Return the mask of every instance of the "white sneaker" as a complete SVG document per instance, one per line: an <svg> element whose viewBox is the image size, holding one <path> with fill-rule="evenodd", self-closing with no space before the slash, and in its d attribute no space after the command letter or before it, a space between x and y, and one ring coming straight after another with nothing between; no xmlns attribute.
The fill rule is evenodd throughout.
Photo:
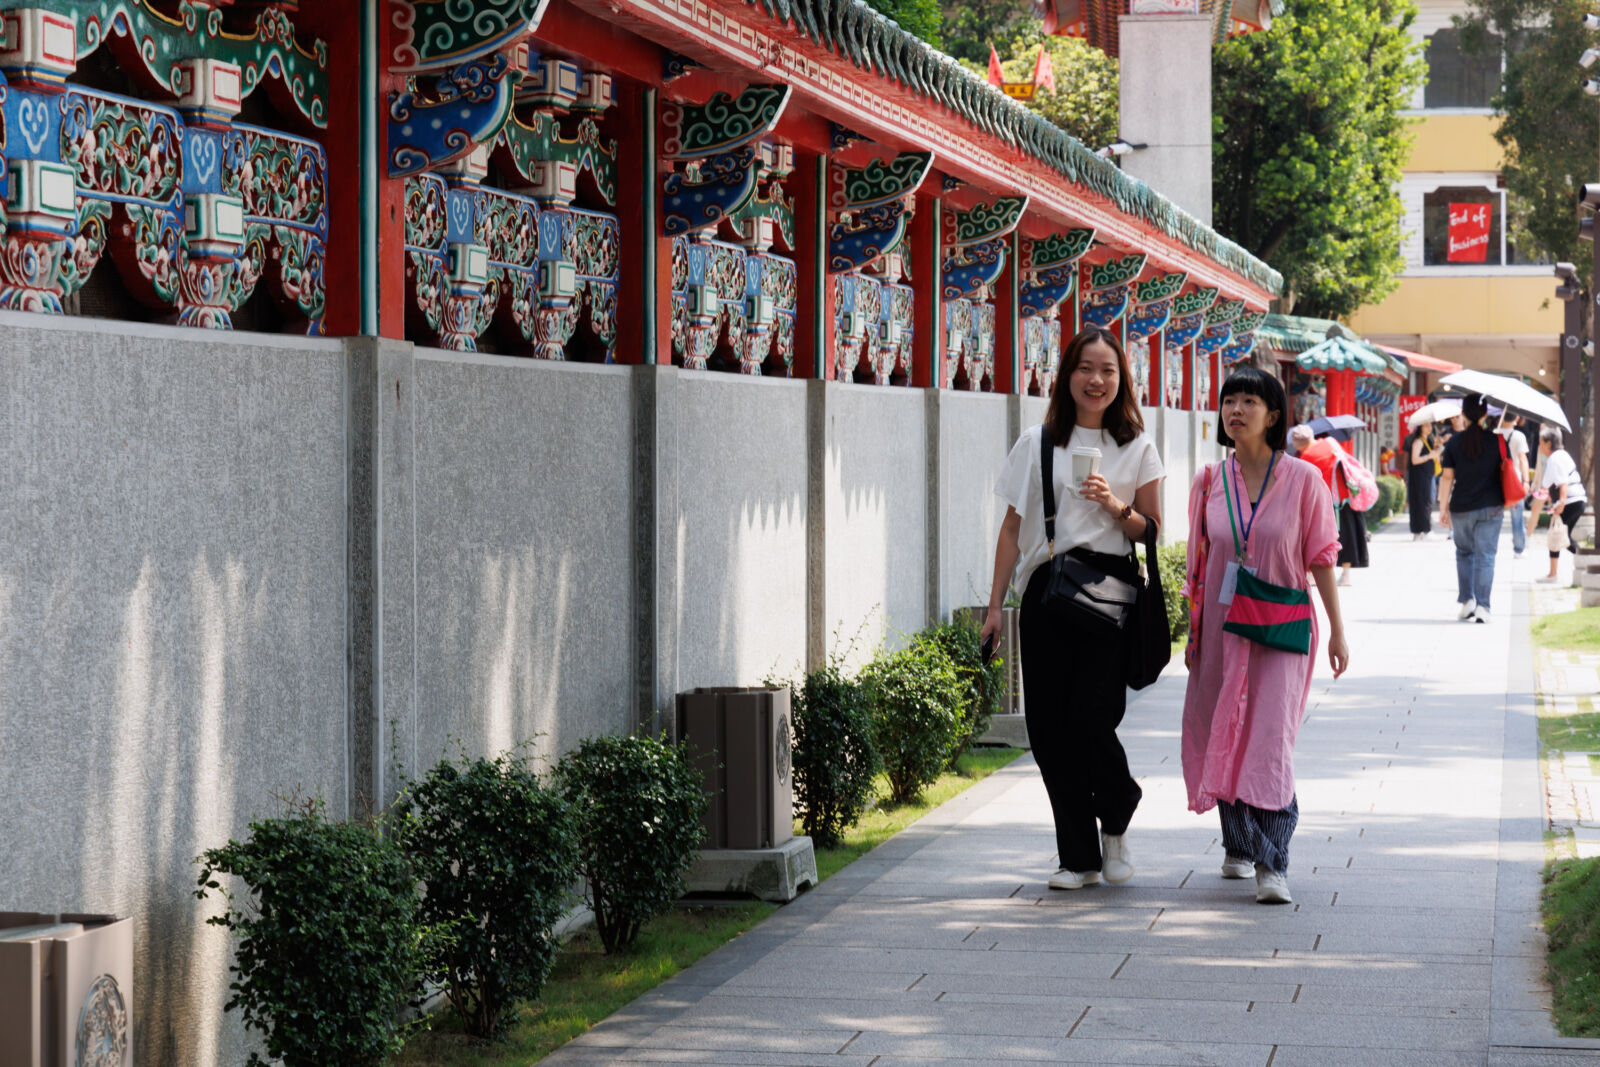
<svg viewBox="0 0 1600 1067"><path fill-rule="evenodd" d="M1254 871L1254 864L1250 860L1229 855L1225 857L1222 867L1222 878L1227 879L1241 880L1251 877Z"/></svg>
<svg viewBox="0 0 1600 1067"><path fill-rule="evenodd" d="M1476 607L1474 615L1476 622L1482 624L1488 623L1490 619L1490 609L1482 605Z"/></svg>
<svg viewBox="0 0 1600 1067"><path fill-rule="evenodd" d="M1256 899L1258 903L1273 904L1284 904L1292 902L1286 876L1258 863L1255 869L1255 874L1257 886Z"/></svg>
<svg viewBox="0 0 1600 1067"><path fill-rule="evenodd" d="M1074 872L1062 867L1047 881L1051 889L1072 890L1099 883L1102 875L1097 871Z"/></svg>
<svg viewBox="0 0 1600 1067"><path fill-rule="evenodd" d="M1102 855L1102 874L1105 881L1111 884L1120 884L1129 880L1134 873L1124 835L1110 835L1102 833L1101 837Z"/></svg>
<svg viewBox="0 0 1600 1067"><path fill-rule="evenodd" d="M1539 584L1552 584L1558 581L1558 577L1554 575L1549 575L1545 576L1541 576L1534 581Z"/></svg>
<svg viewBox="0 0 1600 1067"><path fill-rule="evenodd" d="M1464 621L1473 617L1476 607L1476 603L1475 598L1469 597L1467 601L1463 602L1460 606L1458 615L1458 619Z"/></svg>

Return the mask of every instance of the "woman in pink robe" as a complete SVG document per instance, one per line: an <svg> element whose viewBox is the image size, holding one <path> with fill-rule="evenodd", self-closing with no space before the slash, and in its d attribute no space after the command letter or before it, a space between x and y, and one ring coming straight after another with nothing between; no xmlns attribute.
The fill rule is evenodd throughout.
<svg viewBox="0 0 1600 1067"><path fill-rule="evenodd" d="M1314 465L1282 455L1290 413L1281 383L1266 373L1248 367L1235 373L1220 387L1218 440L1234 453L1199 472L1190 491L1188 566L1190 601L1199 592L1198 627L1191 627L1188 682L1182 725L1182 759L1190 810L1202 813L1218 806L1223 826L1224 878L1256 877L1258 902L1288 903L1288 844L1298 817L1292 751L1308 698L1319 634L1313 612L1310 654L1275 650L1222 629L1228 610L1224 588L1230 567L1239 560L1235 540L1244 544L1246 561L1258 578L1277 585L1306 589L1308 571L1314 578L1331 625L1329 656L1336 678L1349 662L1333 569L1339 546L1334 511L1328 488Z"/></svg>

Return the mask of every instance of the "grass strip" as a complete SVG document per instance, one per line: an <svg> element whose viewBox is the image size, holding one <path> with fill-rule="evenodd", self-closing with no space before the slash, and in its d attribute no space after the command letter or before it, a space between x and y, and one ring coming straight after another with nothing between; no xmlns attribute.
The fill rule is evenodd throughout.
<svg viewBox="0 0 1600 1067"><path fill-rule="evenodd" d="M728 905L682 906L646 925L632 952L606 957L597 938L590 930L577 934L563 948L540 998L520 1006L506 1040L490 1044L463 1035L453 1013L447 1010L434 1018L433 1029L413 1036L396 1062L401 1067L508 1067L536 1062L622 1007L752 927L777 910L777 905L756 900ZM977 748L966 753L915 802L895 805L882 800L850 830L840 848L816 850L819 880L825 879L938 806L1017 758L1023 750L1012 748ZM888 782L880 776L877 795L887 797Z"/></svg>
<svg viewBox="0 0 1600 1067"><path fill-rule="evenodd" d="M1531 631L1534 643L1542 647L1575 652L1600 652L1600 606L1541 616L1533 621Z"/></svg>
<svg viewBox="0 0 1600 1067"><path fill-rule="evenodd" d="M1553 1012L1559 1034L1575 1037L1600 1037L1600 876L1596 876L1600 858L1560 860L1547 869L1543 911L1548 940L1548 970L1553 992Z"/></svg>

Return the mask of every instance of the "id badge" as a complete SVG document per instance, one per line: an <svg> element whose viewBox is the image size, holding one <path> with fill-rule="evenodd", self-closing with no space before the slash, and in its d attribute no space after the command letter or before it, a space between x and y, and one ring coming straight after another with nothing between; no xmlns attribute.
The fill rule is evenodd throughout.
<svg viewBox="0 0 1600 1067"><path fill-rule="evenodd" d="M1240 564L1236 561L1230 561L1225 564L1225 570L1219 590L1218 601L1219 605L1230 605L1234 596ZM1254 568L1247 567L1243 568L1253 575L1256 573Z"/></svg>

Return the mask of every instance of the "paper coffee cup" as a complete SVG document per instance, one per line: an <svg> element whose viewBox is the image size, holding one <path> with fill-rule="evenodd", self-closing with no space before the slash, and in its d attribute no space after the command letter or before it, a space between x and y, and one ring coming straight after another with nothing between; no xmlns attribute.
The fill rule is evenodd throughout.
<svg viewBox="0 0 1600 1067"><path fill-rule="evenodd" d="M1090 475L1097 474L1102 454L1098 448L1087 446L1074 446L1069 451L1071 466L1072 487L1075 493L1081 491L1082 484Z"/></svg>

